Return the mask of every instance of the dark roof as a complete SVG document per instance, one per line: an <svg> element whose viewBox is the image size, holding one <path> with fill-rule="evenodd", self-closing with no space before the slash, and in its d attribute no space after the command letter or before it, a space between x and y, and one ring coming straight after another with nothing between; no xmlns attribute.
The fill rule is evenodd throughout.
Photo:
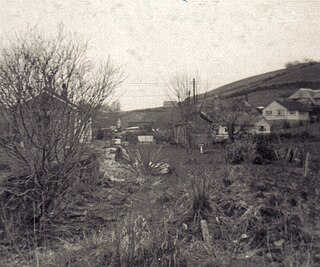
<svg viewBox="0 0 320 267"><path fill-rule="evenodd" d="M304 104L299 102L293 101L281 101L277 100L276 102L277 102L284 107L290 111L294 111L309 112L311 110L310 106Z"/></svg>
<svg viewBox="0 0 320 267"><path fill-rule="evenodd" d="M26 102L32 101L36 99L38 99L45 96L45 95L57 100L68 105L68 106L72 108L76 108L80 107L70 101L68 98L66 98L59 94L46 89L44 89L36 95L29 98Z"/></svg>
<svg viewBox="0 0 320 267"><path fill-rule="evenodd" d="M320 96L320 89L314 89L304 88L300 88L299 90L294 93L290 96L289 95L289 99L295 100L300 99L307 99L314 100L314 98L319 98Z"/></svg>
<svg viewBox="0 0 320 267"><path fill-rule="evenodd" d="M77 108L78 106L70 101L68 98L64 97L63 96L58 94L59 93L48 91L50 90L44 90L43 92L59 100L60 101L65 103L70 106L74 108Z"/></svg>

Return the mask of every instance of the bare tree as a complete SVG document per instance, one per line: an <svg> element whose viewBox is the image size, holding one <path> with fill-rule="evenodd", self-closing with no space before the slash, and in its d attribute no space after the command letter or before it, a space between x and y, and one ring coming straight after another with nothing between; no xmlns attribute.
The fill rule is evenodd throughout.
<svg viewBox="0 0 320 267"><path fill-rule="evenodd" d="M1 49L0 62L0 118L1 126L0 145L8 157L11 164L12 177L3 185L12 198L0 196L3 206L3 211L13 209L9 206L15 205L15 212L5 215L13 217L16 223L26 226L30 225L40 233L44 233L46 224L59 216L66 206L72 190L78 185L86 167L86 161L82 160L86 154L91 135L91 123L100 108L111 95L124 78L120 68L112 66L110 59L97 67L86 57L87 45L74 35L66 36L62 30L55 37L46 37L35 29L26 34L19 34L6 47Z"/></svg>
<svg viewBox="0 0 320 267"><path fill-rule="evenodd" d="M214 97L206 102L206 110L208 115L213 122L212 126L220 126L218 125L226 126L228 130L229 137L232 141L237 130L241 130L244 129L250 125L252 117L252 113L251 108L242 98L236 98L232 99L230 98L226 99L224 98L220 99L219 97Z"/></svg>
<svg viewBox="0 0 320 267"><path fill-rule="evenodd" d="M176 74L172 78L168 84L167 89L170 98L177 101L177 109L179 116L180 122L184 125L185 133L185 142L187 153L191 153L192 141L192 131L191 122L195 120L199 117L199 113L202 109L206 96L207 87L201 82L199 75L193 76L186 74ZM203 94L199 94L200 91Z"/></svg>

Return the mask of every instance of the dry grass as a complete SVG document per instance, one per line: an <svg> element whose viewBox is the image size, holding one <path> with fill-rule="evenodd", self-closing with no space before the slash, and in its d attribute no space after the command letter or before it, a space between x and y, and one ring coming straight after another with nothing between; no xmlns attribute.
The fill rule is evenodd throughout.
<svg viewBox="0 0 320 267"><path fill-rule="evenodd" d="M320 190L319 173L312 171L305 179L300 171L292 173L292 167L275 164L267 166L221 164L223 160L222 150L217 148L213 155L205 155L195 152L187 157L182 149L180 158L178 149L163 147L162 152L165 160L176 167L176 171L171 175L163 176L150 176L142 183L136 181L138 177L129 176L130 172L113 172L112 175L120 175L121 181L110 181L109 172L103 173L101 177L88 187L82 188L81 194L75 197L60 230L56 234L55 239L43 248L20 249L20 253L15 260L7 257L15 250L14 244L4 245L12 251L3 252L4 266L16 261L18 266L22 266L22 259L31 266L317 266L320 249L320 211L317 204L320 200ZM207 220L211 242L204 241L200 221Z"/></svg>

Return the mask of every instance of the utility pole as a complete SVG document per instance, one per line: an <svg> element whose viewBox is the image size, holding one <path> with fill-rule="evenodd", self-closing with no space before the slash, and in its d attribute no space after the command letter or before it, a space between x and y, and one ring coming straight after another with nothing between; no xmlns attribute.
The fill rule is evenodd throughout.
<svg viewBox="0 0 320 267"><path fill-rule="evenodd" d="M193 97L194 107L196 104L196 87L195 78L193 78Z"/></svg>

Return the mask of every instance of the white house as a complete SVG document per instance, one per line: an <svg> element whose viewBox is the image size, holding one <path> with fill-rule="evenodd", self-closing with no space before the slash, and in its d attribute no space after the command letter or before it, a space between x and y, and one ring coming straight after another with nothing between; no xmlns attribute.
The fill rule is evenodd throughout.
<svg viewBox="0 0 320 267"><path fill-rule="evenodd" d="M257 120L255 121L252 129L253 133L258 134L267 134L271 133L271 124L264 118L257 118Z"/></svg>
<svg viewBox="0 0 320 267"><path fill-rule="evenodd" d="M280 121L278 122L284 121L293 122L291 123L302 121L308 121L309 119L309 114L310 108L309 106L299 102L291 101L284 101L276 100L263 109L263 117L268 121Z"/></svg>

